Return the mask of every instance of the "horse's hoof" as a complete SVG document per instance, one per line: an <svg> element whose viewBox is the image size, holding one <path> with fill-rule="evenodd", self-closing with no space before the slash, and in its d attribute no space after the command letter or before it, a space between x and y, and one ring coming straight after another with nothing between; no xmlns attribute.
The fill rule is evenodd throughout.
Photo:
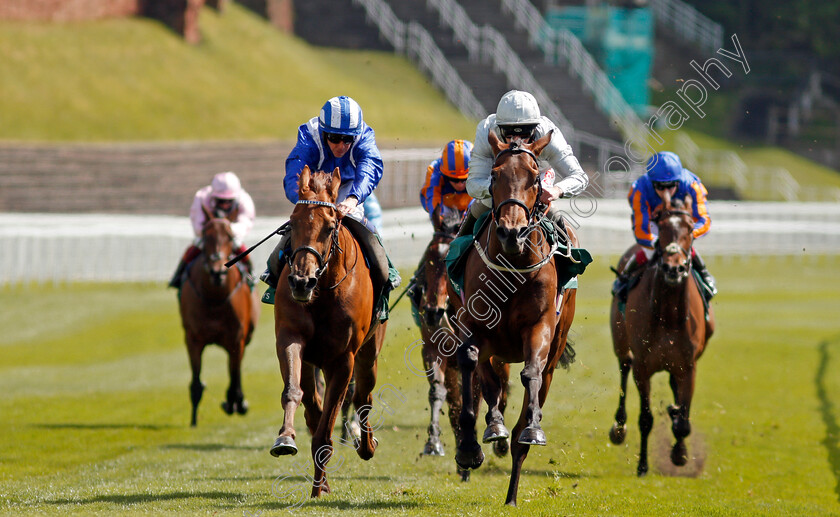
<svg viewBox="0 0 840 517"><path fill-rule="evenodd" d="M528 445L538 445L543 446L547 444L546 436L542 429L533 427L528 427L523 430L518 439L518 443Z"/></svg>
<svg viewBox="0 0 840 517"><path fill-rule="evenodd" d="M443 456L445 455L443 446L439 439L434 439L436 440L429 439L426 443L423 450L422 455L437 456Z"/></svg>
<svg viewBox="0 0 840 517"><path fill-rule="evenodd" d="M369 451L362 447L361 439L354 439L354 446L356 451L360 458L366 461L370 460L373 457L374 453L378 446L379 442L377 438L373 436L372 441L373 448Z"/></svg>
<svg viewBox="0 0 840 517"><path fill-rule="evenodd" d="M683 442L677 442L673 447L671 453L671 461L674 465L679 466L684 466L687 462L687 448Z"/></svg>
<svg viewBox="0 0 840 517"><path fill-rule="evenodd" d="M497 423L491 423L486 429L483 435L482 442L485 443L489 443L506 439L511 435L507 429L503 424Z"/></svg>
<svg viewBox="0 0 840 517"><path fill-rule="evenodd" d="M508 439L498 440L493 443L493 448L494 454L498 457L502 457L506 456L509 451L510 443Z"/></svg>
<svg viewBox="0 0 840 517"><path fill-rule="evenodd" d="M647 474L648 470L648 466L646 465L642 465L640 464L637 469L637 476L639 477L643 477Z"/></svg>
<svg viewBox="0 0 840 517"><path fill-rule="evenodd" d="M249 408L249 405L246 400L243 399L237 406L236 408L236 412L240 415L244 415L248 412Z"/></svg>
<svg viewBox="0 0 840 517"><path fill-rule="evenodd" d="M614 444L618 445L623 443L626 437L627 428L626 424L620 426L616 423L614 423L609 432L610 441Z"/></svg>
<svg viewBox="0 0 840 517"><path fill-rule="evenodd" d="M458 447L455 458L457 466L463 469L475 469L481 466L484 460L484 454L480 445L476 443L474 448L466 451Z"/></svg>
<svg viewBox="0 0 840 517"><path fill-rule="evenodd" d="M465 469L458 468L458 472L461 478L462 483L463 482L469 482L470 478L470 471Z"/></svg>
<svg viewBox="0 0 840 517"><path fill-rule="evenodd" d="M270 450L270 454L275 457L278 457L282 455L297 455L298 449L293 438L286 436L279 436Z"/></svg>
<svg viewBox="0 0 840 517"><path fill-rule="evenodd" d="M234 411L233 405L229 404L226 400L221 403L221 409L228 415L232 415Z"/></svg>

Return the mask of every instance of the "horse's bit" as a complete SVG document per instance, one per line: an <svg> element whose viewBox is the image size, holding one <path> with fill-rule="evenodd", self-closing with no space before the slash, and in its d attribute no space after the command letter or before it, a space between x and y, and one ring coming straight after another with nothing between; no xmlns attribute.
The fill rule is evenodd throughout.
<svg viewBox="0 0 840 517"><path fill-rule="evenodd" d="M287 256L287 263L291 269L295 256L300 252L307 252L315 255L318 262L318 267L315 273L315 278L319 280L325 271L333 252L337 248L340 252L342 251L338 242L338 235L341 225L341 219L339 218L337 223L330 236L331 244L325 258L322 254L311 246L300 246ZM312 200L298 200L296 205L315 205L328 207L338 211L337 206L333 203L324 201Z"/></svg>

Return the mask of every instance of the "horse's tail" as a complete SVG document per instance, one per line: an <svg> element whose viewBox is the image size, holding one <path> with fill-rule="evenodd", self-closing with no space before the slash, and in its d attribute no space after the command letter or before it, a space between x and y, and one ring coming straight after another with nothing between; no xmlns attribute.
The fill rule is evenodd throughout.
<svg viewBox="0 0 840 517"><path fill-rule="evenodd" d="M573 343L571 339L567 337L567 340L565 348L558 361L563 368L568 370L570 365L575 362L576 356L576 352L573 347Z"/></svg>

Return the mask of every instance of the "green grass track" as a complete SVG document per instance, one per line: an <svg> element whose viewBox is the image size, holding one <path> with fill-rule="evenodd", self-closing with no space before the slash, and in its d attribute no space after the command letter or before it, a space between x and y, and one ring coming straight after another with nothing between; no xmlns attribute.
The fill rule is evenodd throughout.
<svg viewBox="0 0 840 517"><path fill-rule="evenodd" d="M693 431L688 440L690 464L679 469L669 466L667 454L672 440L664 411L671 399L664 374L655 375L652 396L655 420L651 443L651 472L643 480L636 477L638 397L634 386L628 396L629 434L624 446L610 446L607 435L618 400L618 370L607 327L610 276L606 257L598 259L581 278L574 332L578 361L555 377L542 420L550 443L544 448L533 448L525 463L517 510L503 507L511 460L491 456L466 485L456 478L451 430L444 428L445 458L420 457L428 421L427 382L411 373L403 361L406 348L419 337L404 300L391 318L377 385L391 384L407 397L404 403L392 397L393 414L384 413L376 457L364 463L349 448L335 445L341 457L332 459L331 494L293 509L277 494L304 486L309 445L301 410L297 413L299 456L274 459L267 453L281 423L280 395L283 388L273 346L273 315L267 309L244 361L243 387L252 408L248 415L228 417L218 408L227 386L225 356L217 346L205 351L203 380L207 385L196 428L189 428L189 369L174 293L162 286L142 284L84 284L0 287L0 514L5 515L502 515L840 515L840 294L839 256L811 259L708 259L722 293L714 301L719 327L700 363L692 414ZM522 389L514 366L509 426L521 405Z"/></svg>

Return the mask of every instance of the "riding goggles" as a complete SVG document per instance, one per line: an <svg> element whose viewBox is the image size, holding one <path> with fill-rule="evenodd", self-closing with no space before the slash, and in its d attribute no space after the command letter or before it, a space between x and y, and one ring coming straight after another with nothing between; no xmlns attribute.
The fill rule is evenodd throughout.
<svg viewBox="0 0 840 517"><path fill-rule="evenodd" d="M356 138L352 135L346 135L334 133L327 133L324 135L326 140L334 144L343 143L352 144Z"/></svg>
<svg viewBox="0 0 840 517"><path fill-rule="evenodd" d="M537 125L533 124L525 124L521 125L509 125L499 126L503 138L507 138L516 137L529 140L533 137Z"/></svg>
<svg viewBox="0 0 840 517"><path fill-rule="evenodd" d="M677 186L678 182L676 181L669 181L667 182L653 182L653 186L655 190L664 190L672 188Z"/></svg>

